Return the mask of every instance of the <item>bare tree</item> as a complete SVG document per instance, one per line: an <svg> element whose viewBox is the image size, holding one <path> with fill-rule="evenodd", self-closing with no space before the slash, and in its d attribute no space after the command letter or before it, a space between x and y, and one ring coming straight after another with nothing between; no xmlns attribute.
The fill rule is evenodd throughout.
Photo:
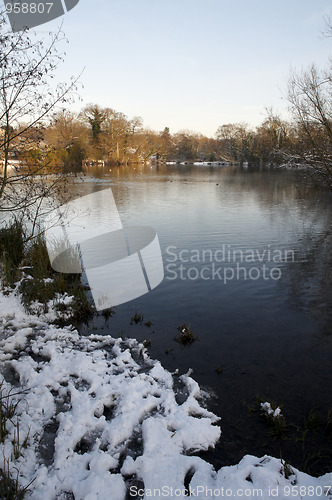
<svg viewBox="0 0 332 500"><path fill-rule="evenodd" d="M250 134L250 130L248 124L244 123L238 123L232 124L225 124L218 127L216 134L216 138L218 142L220 154L227 160L243 161L249 159L249 148L248 146Z"/></svg>
<svg viewBox="0 0 332 500"><path fill-rule="evenodd" d="M332 59L331 57L325 69L320 69L314 64L307 69L300 72L293 72L290 78L288 88L288 99L290 103L292 113L297 125L298 139L299 146L296 157L310 168L309 171L315 180L332 190ZM326 28L325 37L332 36L332 27L331 18L325 20Z"/></svg>
<svg viewBox="0 0 332 500"><path fill-rule="evenodd" d="M293 115L297 123L299 148L297 157L309 167L314 179L332 190L332 65L330 60L328 68L320 70L314 64L307 70L292 74L289 82L288 97Z"/></svg>
<svg viewBox="0 0 332 500"><path fill-rule="evenodd" d="M0 211L35 218L45 198L50 196L61 180L61 176L57 175L50 179L49 174L59 174L59 170L53 169L47 154L47 147L43 143L43 123L60 104L69 103L77 92L77 79L73 78L66 84L53 84L56 69L63 60L64 54L58 50L65 38L61 30L40 39L28 30L17 33L11 32L6 17L0 13L0 180ZM15 164L15 160L20 162Z"/></svg>

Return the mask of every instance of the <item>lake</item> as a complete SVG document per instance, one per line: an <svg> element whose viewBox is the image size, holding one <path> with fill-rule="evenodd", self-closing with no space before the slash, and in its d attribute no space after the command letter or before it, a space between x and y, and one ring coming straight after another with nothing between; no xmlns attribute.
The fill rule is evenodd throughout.
<svg viewBox="0 0 332 500"><path fill-rule="evenodd" d="M91 323L80 328L82 334L97 330L117 337L121 335L148 341L150 355L172 371L179 369L180 374L193 370L193 378L212 395L205 404L221 417L222 438L215 451L203 455L218 467L238 462L244 454L281 456L295 466L314 474L330 471L332 464L331 442L332 404L330 399L332 367L332 269L331 259L332 239L332 201L330 196L313 188L303 180L303 173L270 168L182 165L132 167L89 167L82 183L77 179L72 187L76 194L82 195L111 187L123 225L148 225L157 231L163 255L165 275L163 282L149 293L115 308L115 314L106 319L101 313ZM272 436L270 427L257 410L257 397L280 406L286 421L282 435ZM179 335L178 327L186 324L199 339L187 347L173 340ZM145 318L141 323L129 322L136 312Z"/></svg>

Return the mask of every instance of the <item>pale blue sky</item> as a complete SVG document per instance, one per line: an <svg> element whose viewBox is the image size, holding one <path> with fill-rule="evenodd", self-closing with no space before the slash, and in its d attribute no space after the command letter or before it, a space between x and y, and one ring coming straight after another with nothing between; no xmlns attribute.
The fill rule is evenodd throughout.
<svg viewBox="0 0 332 500"><path fill-rule="evenodd" d="M63 17L63 28L70 43L66 48L67 55L60 74L62 79L79 73L85 67L81 80L85 87L80 92L83 103L76 103L76 109L90 102L111 107L131 117L139 115L144 119L144 125L155 130L161 130L167 125L173 134L181 129L191 129L213 137L218 126L225 123L244 121L256 126L263 120L265 106L284 112L286 104L282 98L286 93L287 80L291 67L300 68L314 62L325 66L330 53L332 38L323 38L324 16L332 13L332 4L330 0L197 0L80 0L79 4ZM55 21L40 27L40 31L54 28L60 23Z"/></svg>

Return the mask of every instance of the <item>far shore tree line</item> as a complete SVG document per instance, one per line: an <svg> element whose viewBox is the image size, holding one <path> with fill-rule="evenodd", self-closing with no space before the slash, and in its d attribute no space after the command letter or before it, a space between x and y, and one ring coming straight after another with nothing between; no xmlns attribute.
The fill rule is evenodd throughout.
<svg viewBox="0 0 332 500"><path fill-rule="evenodd" d="M130 119L120 112L94 104L90 104L77 113L64 109L56 113L48 123L41 122L25 131L26 126L23 122L10 132L17 135L17 139L11 143L10 157L28 164L34 164L46 156L49 169L62 167L66 171L79 170L84 162L96 162L117 165L145 162L152 158L168 161L222 161L259 164L281 164L318 166L328 174L332 174L332 76L328 77L313 66L310 70L301 74L292 76L289 95L294 114L294 121L285 121L271 110L266 110L266 117L259 127L253 128L245 123L230 123L219 126L213 139L186 129L172 134L167 126L159 132L143 128L143 118L137 117ZM5 134L3 126L0 130L0 136Z"/></svg>

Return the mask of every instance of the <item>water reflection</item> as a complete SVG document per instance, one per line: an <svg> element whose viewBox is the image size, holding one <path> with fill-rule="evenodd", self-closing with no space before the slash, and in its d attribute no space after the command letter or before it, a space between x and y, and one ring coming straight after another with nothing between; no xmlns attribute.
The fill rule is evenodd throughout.
<svg viewBox="0 0 332 500"><path fill-rule="evenodd" d="M116 314L105 323L103 319L95 320L94 326L114 335L134 336L140 340L151 339L151 355L158 358L171 370L193 368L195 377L201 384L212 387L217 396L214 410L222 416L223 438L220 449L213 459L221 464L238 462L244 452L255 454L279 453L278 446L267 449L259 441L259 429L256 421L248 420L247 406L258 394L282 404L287 418L299 422L314 405L327 413L330 406L325 394L331 378L332 337L321 333L332 333L331 240L332 200L301 185L300 173L277 170L242 169L237 167L174 166L114 167L111 171L100 168L87 172L86 181L78 185L81 194L111 186L123 225L148 225L157 231L162 249L165 269L165 280L152 293L116 308ZM200 273L207 262L181 263L180 250L218 252L224 244L236 249L263 252L268 248L294 252L295 259L278 263L281 273L281 279L233 279L225 283L219 279L203 279ZM196 268L198 274L171 279L167 270L170 245L176 255L175 264ZM200 340L185 350L174 341L178 325L189 324ZM154 325L150 328L143 325L130 326L130 318L137 312ZM261 261L243 263L246 269L263 264L270 265L266 256ZM290 450L290 458L295 467L300 458ZM230 263L220 262L222 270ZM222 366L222 375L215 370Z"/></svg>

